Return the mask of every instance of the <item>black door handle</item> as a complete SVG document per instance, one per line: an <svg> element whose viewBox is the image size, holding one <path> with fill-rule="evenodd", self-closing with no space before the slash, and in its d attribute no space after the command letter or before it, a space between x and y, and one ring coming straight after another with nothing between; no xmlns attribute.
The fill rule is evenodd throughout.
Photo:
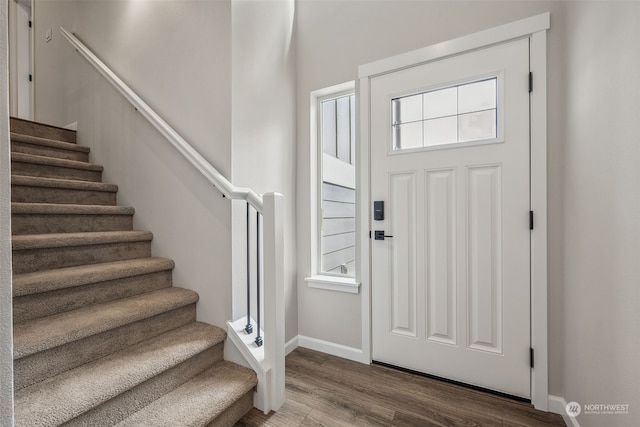
<svg viewBox="0 0 640 427"><path fill-rule="evenodd" d="M385 238L391 238L394 236L389 235L385 235L385 234L384 230L375 230L374 235L374 239L377 240L385 240Z"/></svg>

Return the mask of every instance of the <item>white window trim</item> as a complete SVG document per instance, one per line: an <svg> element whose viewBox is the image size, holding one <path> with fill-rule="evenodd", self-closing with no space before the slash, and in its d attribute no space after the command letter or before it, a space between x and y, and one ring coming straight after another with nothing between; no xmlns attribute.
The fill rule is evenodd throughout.
<svg viewBox="0 0 640 427"><path fill-rule="evenodd" d="M320 272L320 255L319 251L320 237L318 222L321 217L321 207L319 203L319 197L321 186L319 179L321 175L320 163L319 130L320 121L318 105L320 101L355 92L355 80L310 92L310 186L309 191L310 199L311 275L304 279L307 283L308 287L355 294L359 293L360 283L356 278L325 273ZM360 241L356 239L356 253Z"/></svg>
<svg viewBox="0 0 640 427"><path fill-rule="evenodd" d="M531 234L531 345L535 352L535 364L531 376L531 401L536 409L547 411L549 407L548 378L548 317L547 282L547 115L547 69L546 33L550 26L550 12L541 14L458 38L360 66L358 70L358 84L356 92L357 116L359 133L357 151L357 216L356 221L360 244L356 251L356 277L362 282L362 341L363 363L371 363L371 310L369 226L370 221L369 170L369 137L370 79L376 76L491 45L521 38L530 38L530 70L533 74L534 89L530 97L531 155L531 208L535 213L536 222Z"/></svg>
<svg viewBox="0 0 640 427"><path fill-rule="evenodd" d="M308 287L312 288L329 290L342 292L355 294L359 294L360 285L354 277L346 277L334 276L319 274L304 279L307 283Z"/></svg>

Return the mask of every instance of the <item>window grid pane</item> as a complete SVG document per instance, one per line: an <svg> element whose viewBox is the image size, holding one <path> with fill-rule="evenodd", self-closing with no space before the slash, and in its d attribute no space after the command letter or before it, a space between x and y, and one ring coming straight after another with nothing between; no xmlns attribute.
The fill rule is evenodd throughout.
<svg viewBox="0 0 640 427"><path fill-rule="evenodd" d="M458 114L461 114L492 109L496 109L496 79L491 79L463 85L458 87Z"/></svg>
<svg viewBox="0 0 640 427"><path fill-rule="evenodd" d="M463 142L496 138L496 110L494 109L482 111L458 115L458 125L459 141Z"/></svg>
<svg viewBox="0 0 640 427"><path fill-rule="evenodd" d="M392 99L392 150L400 150L446 144L485 140L497 138L497 77L477 81Z"/></svg>
<svg viewBox="0 0 640 427"><path fill-rule="evenodd" d="M454 143L458 142L458 123L457 116L451 116L449 117L445 117L427 120L423 123L425 128L424 146L430 146Z"/></svg>
<svg viewBox="0 0 640 427"><path fill-rule="evenodd" d="M430 119L449 116L454 116L458 114L458 87L454 87L428 92L424 94L424 119Z"/></svg>
<svg viewBox="0 0 640 427"><path fill-rule="evenodd" d="M350 163L351 144L350 117L350 101L349 97L344 97L336 99L337 107L337 158L347 163Z"/></svg>
<svg viewBox="0 0 640 427"><path fill-rule="evenodd" d="M321 137L323 142L323 152L334 157L337 155L336 134L336 104L335 100L330 100L322 102L322 115L321 119L322 127Z"/></svg>
<svg viewBox="0 0 640 427"><path fill-rule="evenodd" d="M356 124L355 123L355 95L352 95L349 97L350 101L350 125L351 129L350 134L350 143L351 149L350 164L355 165L356 158L356 154L355 150L356 146L355 131Z"/></svg>

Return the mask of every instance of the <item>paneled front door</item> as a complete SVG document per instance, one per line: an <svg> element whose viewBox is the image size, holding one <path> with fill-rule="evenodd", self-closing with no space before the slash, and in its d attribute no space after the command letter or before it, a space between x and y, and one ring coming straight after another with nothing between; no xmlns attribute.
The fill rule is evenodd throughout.
<svg viewBox="0 0 640 427"><path fill-rule="evenodd" d="M529 72L529 39L522 39L420 65L372 78L370 88L371 200L384 202L384 220L372 220L372 353L375 360L523 397L530 398L530 240L529 217L530 206Z"/></svg>

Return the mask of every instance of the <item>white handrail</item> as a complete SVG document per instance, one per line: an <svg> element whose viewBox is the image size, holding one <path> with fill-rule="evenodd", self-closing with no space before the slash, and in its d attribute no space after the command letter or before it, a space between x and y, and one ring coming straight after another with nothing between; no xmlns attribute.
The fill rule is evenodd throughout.
<svg viewBox="0 0 640 427"><path fill-rule="evenodd" d="M79 53L125 97L161 134L216 188L224 195L231 199L244 199L258 211L263 214L263 197L249 188L236 187L217 170L164 120L105 64L86 46L73 34L60 26L60 32Z"/></svg>

